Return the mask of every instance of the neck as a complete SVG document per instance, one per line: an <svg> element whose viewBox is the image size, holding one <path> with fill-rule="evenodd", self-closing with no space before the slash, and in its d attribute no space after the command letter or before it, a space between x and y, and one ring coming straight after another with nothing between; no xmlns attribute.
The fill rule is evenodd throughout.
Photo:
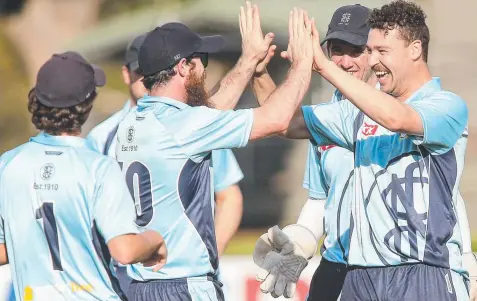
<svg viewBox="0 0 477 301"><path fill-rule="evenodd" d="M403 92L395 97L402 102L406 101L410 97L425 84L433 79L431 75L428 67L426 63L423 63L418 65L416 69L412 71L412 75L405 78L408 79L404 82L406 87Z"/></svg>
<svg viewBox="0 0 477 301"><path fill-rule="evenodd" d="M169 86L166 86L162 87L152 88L154 89L148 92L150 92L149 96L160 97L165 97L169 98L185 103L187 103L187 97L186 92L182 89L178 89L174 87Z"/></svg>
<svg viewBox="0 0 477 301"><path fill-rule="evenodd" d="M48 133L49 134L53 136L70 136L77 137L81 135L81 131L79 129L78 131L70 132L63 132L56 135Z"/></svg>
<svg viewBox="0 0 477 301"><path fill-rule="evenodd" d="M137 99L133 99L135 98L131 95L130 94L130 99L129 99L131 106L132 107L137 106Z"/></svg>

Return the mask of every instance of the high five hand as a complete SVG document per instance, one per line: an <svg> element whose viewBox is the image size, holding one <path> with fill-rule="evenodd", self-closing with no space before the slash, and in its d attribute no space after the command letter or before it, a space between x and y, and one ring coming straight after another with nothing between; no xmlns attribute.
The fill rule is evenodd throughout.
<svg viewBox="0 0 477 301"><path fill-rule="evenodd" d="M242 38L242 55L247 59L256 61L257 63L265 59L269 50L274 37L274 33L268 33L264 38L262 32L259 13L257 5L253 5L247 1L245 9L241 6L239 17L240 30Z"/></svg>

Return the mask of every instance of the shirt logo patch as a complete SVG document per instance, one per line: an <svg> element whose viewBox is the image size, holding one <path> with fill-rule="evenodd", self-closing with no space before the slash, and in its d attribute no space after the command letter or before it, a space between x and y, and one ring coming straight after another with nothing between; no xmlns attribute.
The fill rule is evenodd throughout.
<svg viewBox="0 0 477 301"><path fill-rule="evenodd" d="M130 143L134 140L135 132L134 126L132 126L128 128L127 138L127 142Z"/></svg>
<svg viewBox="0 0 477 301"><path fill-rule="evenodd" d="M55 172L55 168L53 164L49 163L47 163L41 167L41 171L40 175L43 180L48 180L52 178Z"/></svg>
<svg viewBox="0 0 477 301"><path fill-rule="evenodd" d="M336 147L336 145L328 145L324 146L321 146L320 149L323 153L324 152L334 147Z"/></svg>
<svg viewBox="0 0 477 301"><path fill-rule="evenodd" d="M374 124L367 124L365 121L364 126L364 127L362 131L362 134L366 136L370 136L375 135L376 132L378 128L378 125Z"/></svg>

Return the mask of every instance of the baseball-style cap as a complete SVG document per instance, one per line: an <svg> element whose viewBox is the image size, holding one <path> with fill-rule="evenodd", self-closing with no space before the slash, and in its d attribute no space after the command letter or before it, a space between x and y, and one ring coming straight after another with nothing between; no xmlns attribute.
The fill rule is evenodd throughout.
<svg viewBox="0 0 477 301"><path fill-rule="evenodd" d="M37 81L34 88L36 96L39 102L48 107L63 108L70 107L81 103L87 99L95 90L97 86L104 86L106 82L106 77L104 72L100 67L89 64L80 54L70 51L59 54L54 54L40 69L37 75Z"/></svg>
<svg viewBox="0 0 477 301"><path fill-rule="evenodd" d="M367 42L369 32L370 28L367 21L371 13L370 9L359 4L343 6L335 11L329 24L327 33L321 44L323 44L331 39L337 39L342 40L356 46L364 46Z"/></svg>
<svg viewBox="0 0 477 301"><path fill-rule="evenodd" d="M139 69L139 65L138 60L139 50L146 37L146 33L136 37L131 41L127 47L125 55L124 66L128 66L129 70L136 71Z"/></svg>
<svg viewBox="0 0 477 301"><path fill-rule="evenodd" d="M225 45L223 37L219 35L203 37L192 31L184 24L172 22L174 23L168 23L156 28L148 33L139 51L139 56L138 60L140 69L143 75L147 76L169 68L181 60L190 56L195 53L212 53L219 52Z"/></svg>

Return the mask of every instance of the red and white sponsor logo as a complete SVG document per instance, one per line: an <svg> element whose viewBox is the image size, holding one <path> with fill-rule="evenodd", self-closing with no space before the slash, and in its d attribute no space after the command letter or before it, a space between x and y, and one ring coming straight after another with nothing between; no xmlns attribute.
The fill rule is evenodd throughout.
<svg viewBox="0 0 477 301"><path fill-rule="evenodd" d="M324 146L321 146L320 149L321 152L324 152L334 147L336 147L336 145L328 145Z"/></svg>
<svg viewBox="0 0 477 301"><path fill-rule="evenodd" d="M375 135L376 132L378 128L378 125L376 124L369 124L365 122L362 130L362 134L366 136L371 136Z"/></svg>

